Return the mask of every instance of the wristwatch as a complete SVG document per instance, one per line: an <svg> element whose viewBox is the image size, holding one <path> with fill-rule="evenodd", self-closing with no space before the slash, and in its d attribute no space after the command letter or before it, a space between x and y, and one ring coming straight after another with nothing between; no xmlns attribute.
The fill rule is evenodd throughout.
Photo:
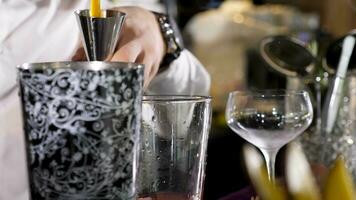
<svg viewBox="0 0 356 200"><path fill-rule="evenodd" d="M161 32L166 44L167 48L166 54L163 59L161 63L161 66L167 66L174 60L179 57L181 52L184 48L184 47L181 35L174 20L173 20L168 16L164 14L155 12L153 12L155 15L160 28Z"/></svg>

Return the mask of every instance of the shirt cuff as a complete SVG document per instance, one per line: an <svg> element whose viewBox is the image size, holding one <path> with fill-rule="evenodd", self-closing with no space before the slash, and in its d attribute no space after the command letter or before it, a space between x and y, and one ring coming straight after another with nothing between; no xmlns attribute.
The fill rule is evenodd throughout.
<svg viewBox="0 0 356 200"><path fill-rule="evenodd" d="M157 74L155 78L151 82L145 94L176 95L207 95L209 94L211 79L210 81L210 76L206 70L200 62L187 50L183 50L180 55L177 59L173 61L167 69L161 73Z"/></svg>

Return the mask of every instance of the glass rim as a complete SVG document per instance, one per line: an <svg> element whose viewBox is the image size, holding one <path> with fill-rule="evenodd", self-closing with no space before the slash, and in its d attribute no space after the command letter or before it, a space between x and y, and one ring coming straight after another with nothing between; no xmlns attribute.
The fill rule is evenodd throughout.
<svg viewBox="0 0 356 200"><path fill-rule="evenodd" d="M101 12L104 17L90 17L90 10L88 9L79 9L74 11L75 14L80 17L90 18L100 20L105 20L107 18L125 17L126 17L127 14L123 12L117 10L111 9L102 9Z"/></svg>
<svg viewBox="0 0 356 200"><path fill-rule="evenodd" d="M172 103L177 102L210 102L212 98L211 96L197 95L143 95L142 102L145 103L161 102L162 103L167 102Z"/></svg>
<svg viewBox="0 0 356 200"><path fill-rule="evenodd" d="M307 91L303 90L298 90L280 89L269 89L265 90L256 90L238 91L233 91L229 93L229 96L235 95L242 96L251 96L258 97L256 96L267 97L282 96L301 95L309 95L309 93Z"/></svg>
<svg viewBox="0 0 356 200"><path fill-rule="evenodd" d="M122 68L139 69L144 68L143 64L134 63L130 62L117 62L95 61L80 61L76 62L68 61L61 61L59 62L44 62L30 63L26 63L17 66L18 71L19 70L40 70L51 69L55 70L60 69L68 69L81 70L81 69L97 71L103 70L114 69L124 69Z"/></svg>

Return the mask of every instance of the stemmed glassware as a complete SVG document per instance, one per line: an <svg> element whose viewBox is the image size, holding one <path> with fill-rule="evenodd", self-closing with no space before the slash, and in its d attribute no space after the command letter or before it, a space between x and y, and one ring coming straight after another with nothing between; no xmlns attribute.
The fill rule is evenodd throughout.
<svg viewBox="0 0 356 200"><path fill-rule="evenodd" d="M226 119L229 127L235 132L250 143L259 148L265 157L269 178L273 183L276 175L274 169L276 156L280 148L291 141L307 129L311 123L313 118L313 110L309 95L306 91L282 90L263 90L265 91L244 92L240 91L230 92L226 108Z"/></svg>

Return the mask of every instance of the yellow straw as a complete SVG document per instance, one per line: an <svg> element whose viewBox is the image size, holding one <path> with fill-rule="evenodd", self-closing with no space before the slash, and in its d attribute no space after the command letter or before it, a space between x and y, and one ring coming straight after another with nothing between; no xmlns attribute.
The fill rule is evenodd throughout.
<svg viewBox="0 0 356 200"><path fill-rule="evenodd" d="M101 13L100 0L91 0L90 9L90 17L94 17L98 18L101 17Z"/></svg>

